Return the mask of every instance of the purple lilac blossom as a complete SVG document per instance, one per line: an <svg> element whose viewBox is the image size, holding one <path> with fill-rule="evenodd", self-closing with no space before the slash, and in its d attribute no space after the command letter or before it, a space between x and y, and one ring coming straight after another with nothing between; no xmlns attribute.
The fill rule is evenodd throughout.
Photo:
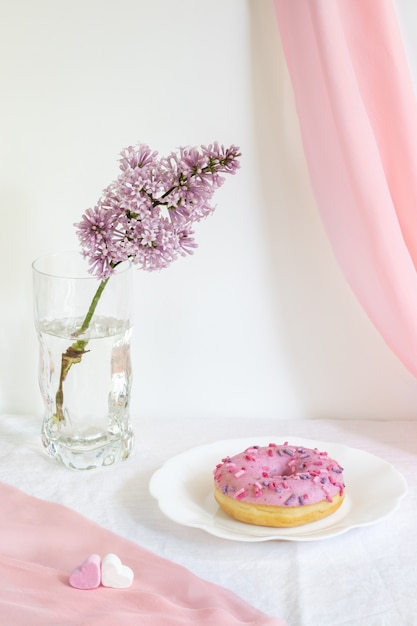
<svg viewBox="0 0 417 626"><path fill-rule="evenodd" d="M208 146L197 147L182 147L165 158L158 158L158 153L143 144L126 148L120 153L120 172L118 178L107 187L95 207L87 209L80 222L75 225L83 254L88 260L91 272L99 278L104 279L111 275L119 263L128 260L142 269L151 271L165 268L180 256L190 255L197 246L194 237L193 224L205 218L215 210L211 202L214 192L224 183L225 178L220 174L235 174L239 166L240 149L233 145L227 148L216 142Z"/></svg>

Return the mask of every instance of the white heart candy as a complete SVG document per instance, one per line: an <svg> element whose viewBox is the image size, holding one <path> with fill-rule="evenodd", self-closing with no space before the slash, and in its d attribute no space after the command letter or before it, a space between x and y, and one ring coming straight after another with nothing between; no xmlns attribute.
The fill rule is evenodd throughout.
<svg viewBox="0 0 417 626"><path fill-rule="evenodd" d="M123 564L117 555L109 553L102 559L101 570L101 582L103 586L115 588L127 588L132 585L134 577L133 571L127 566Z"/></svg>

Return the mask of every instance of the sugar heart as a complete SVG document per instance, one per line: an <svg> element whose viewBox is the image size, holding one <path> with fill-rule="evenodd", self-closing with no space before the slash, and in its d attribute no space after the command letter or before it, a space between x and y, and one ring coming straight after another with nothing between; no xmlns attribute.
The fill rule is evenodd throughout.
<svg viewBox="0 0 417 626"><path fill-rule="evenodd" d="M110 553L103 558L101 566L101 581L103 586L115 588L127 588L132 585L134 577L133 571L127 566L123 564L117 555Z"/></svg>
<svg viewBox="0 0 417 626"><path fill-rule="evenodd" d="M101 580L101 558L96 554L92 554L79 566L74 569L71 574L69 579L69 583L72 587L85 590L97 588L100 584Z"/></svg>

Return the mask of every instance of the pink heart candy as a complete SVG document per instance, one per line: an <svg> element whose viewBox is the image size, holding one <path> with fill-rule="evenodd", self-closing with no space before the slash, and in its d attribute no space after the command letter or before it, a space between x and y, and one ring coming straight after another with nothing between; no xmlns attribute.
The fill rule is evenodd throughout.
<svg viewBox="0 0 417 626"><path fill-rule="evenodd" d="M110 553L105 556L102 561L102 585L106 587L119 588L127 588L132 585L134 578L133 571L127 566L123 564L117 555Z"/></svg>
<svg viewBox="0 0 417 626"><path fill-rule="evenodd" d="M69 580L69 584L76 589L88 590L97 588L100 584L101 580L101 558L96 554L92 554L79 566L74 569L71 574Z"/></svg>

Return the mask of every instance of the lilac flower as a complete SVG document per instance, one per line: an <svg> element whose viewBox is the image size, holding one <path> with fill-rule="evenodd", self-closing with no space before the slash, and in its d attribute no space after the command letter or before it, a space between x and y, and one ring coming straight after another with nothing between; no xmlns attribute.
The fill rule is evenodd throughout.
<svg viewBox="0 0 417 626"><path fill-rule="evenodd" d="M140 268L151 271L164 268L180 256L191 254L197 245L194 239L192 226L213 212L212 198L215 192L224 182L224 174L234 174L239 167L240 150L233 145L227 148L216 142L206 147L183 147L163 158L158 158L158 153L142 143L135 147L130 146L122 151L120 157L120 172L118 178L106 188L96 206L87 210L76 227L83 255L88 259L91 273L103 280L112 274L116 265L128 259Z"/></svg>
<svg viewBox="0 0 417 626"><path fill-rule="evenodd" d="M120 175L104 191L102 196L94 207L87 209L76 227L83 255L88 259L90 271L101 280L84 319L79 329L79 334L87 330L107 281L119 263L129 260L140 268L151 271L165 268L180 256L190 255L197 246L194 239L193 224L212 214L214 207L211 202L215 192L224 182L223 174L234 174L239 167L240 150L232 145L227 149L216 142L208 146L180 148L167 157L159 159L157 153L142 143L135 147L129 146L120 153ZM58 425L65 421L63 384L73 365L81 362L88 343L87 339L76 339L62 355L58 390L56 394L54 419Z"/></svg>

